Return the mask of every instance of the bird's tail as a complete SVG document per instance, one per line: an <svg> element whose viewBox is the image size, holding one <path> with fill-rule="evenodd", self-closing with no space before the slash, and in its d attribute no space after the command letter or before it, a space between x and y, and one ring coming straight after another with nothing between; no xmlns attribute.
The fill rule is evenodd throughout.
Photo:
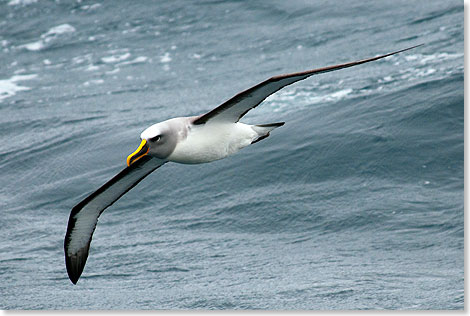
<svg viewBox="0 0 470 316"><path fill-rule="evenodd" d="M254 131L258 133L258 137L252 141L252 144L258 142L263 139L267 138L272 130L285 124L285 122L280 122L278 123L274 123L258 125L253 125L252 127Z"/></svg>

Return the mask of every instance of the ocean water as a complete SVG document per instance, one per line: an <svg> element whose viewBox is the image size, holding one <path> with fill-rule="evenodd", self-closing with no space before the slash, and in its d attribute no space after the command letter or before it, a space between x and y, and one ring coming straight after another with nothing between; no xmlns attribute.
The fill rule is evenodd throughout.
<svg viewBox="0 0 470 316"><path fill-rule="evenodd" d="M5 309L457 309L464 309L464 9L462 1L331 1L78 1L1 0L0 4L0 241L0 308ZM258 124L285 121L286 125L274 131L270 137L224 160L202 165L168 164L156 171L102 214L94 236L87 265L77 285L70 283L64 265L63 240L71 208L125 167L126 156L138 147L140 132L151 124L174 117L203 114L241 91L273 75L309 69L378 55L421 43L426 44L414 50L365 65L313 77L277 92L242 120Z"/></svg>

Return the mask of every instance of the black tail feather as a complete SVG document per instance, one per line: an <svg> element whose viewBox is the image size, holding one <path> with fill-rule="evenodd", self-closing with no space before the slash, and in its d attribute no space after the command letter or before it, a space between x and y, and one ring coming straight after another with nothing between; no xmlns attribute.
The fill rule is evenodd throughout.
<svg viewBox="0 0 470 316"><path fill-rule="evenodd" d="M279 127L284 125L286 123L284 122L277 122L279 123L275 123L265 124L257 125L255 126L262 127Z"/></svg>
<svg viewBox="0 0 470 316"><path fill-rule="evenodd" d="M264 124L256 125L253 128L258 134L259 137L254 140L251 144L253 144L262 140L268 137L269 136L271 131L276 128L284 125L286 123L284 122L279 122L277 123Z"/></svg>

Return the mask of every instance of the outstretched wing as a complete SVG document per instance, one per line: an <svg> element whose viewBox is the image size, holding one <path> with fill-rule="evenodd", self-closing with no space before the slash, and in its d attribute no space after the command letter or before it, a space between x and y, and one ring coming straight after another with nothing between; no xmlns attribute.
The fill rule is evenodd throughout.
<svg viewBox="0 0 470 316"><path fill-rule="evenodd" d="M65 237L64 244L66 268L70 279L72 283L76 284L85 266L93 233L100 215L103 211L136 185L148 175L158 168L163 165L167 161L155 158L144 156L129 167L127 167L114 177L74 207L71 212Z"/></svg>
<svg viewBox="0 0 470 316"><path fill-rule="evenodd" d="M422 44L411 47L386 54L370 58L352 62L325 67L301 72L281 75L272 77L244 91L239 93L227 101L211 111L201 116L195 120L193 124L204 124L209 121L236 122L250 110L254 108L258 105L270 95L276 92L286 86L307 78L313 75L329 72L362 64L380 59L421 46Z"/></svg>

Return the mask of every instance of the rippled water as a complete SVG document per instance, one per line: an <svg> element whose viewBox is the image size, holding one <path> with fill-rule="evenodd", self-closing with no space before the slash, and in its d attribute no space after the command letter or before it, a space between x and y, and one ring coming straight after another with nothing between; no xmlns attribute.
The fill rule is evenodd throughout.
<svg viewBox="0 0 470 316"><path fill-rule="evenodd" d="M7 309L464 309L464 123L463 6L461 1L358 1L351 2L305 1L240 2L236 1L112 2L11 0L0 2L0 159L1 181L0 308ZM152 124L173 117L204 113L240 91L271 76L365 58L421 43L426 46L376 62L314 77L279 91L246 117L245 123L287 122L270 137L229 158L209 164L189 166L168 163L137 186L103 214L95 232L88 263L76 287L68 280L63 259L63 241L70 209L125 166L125 157L137 147L141 130Z"/></svg>

